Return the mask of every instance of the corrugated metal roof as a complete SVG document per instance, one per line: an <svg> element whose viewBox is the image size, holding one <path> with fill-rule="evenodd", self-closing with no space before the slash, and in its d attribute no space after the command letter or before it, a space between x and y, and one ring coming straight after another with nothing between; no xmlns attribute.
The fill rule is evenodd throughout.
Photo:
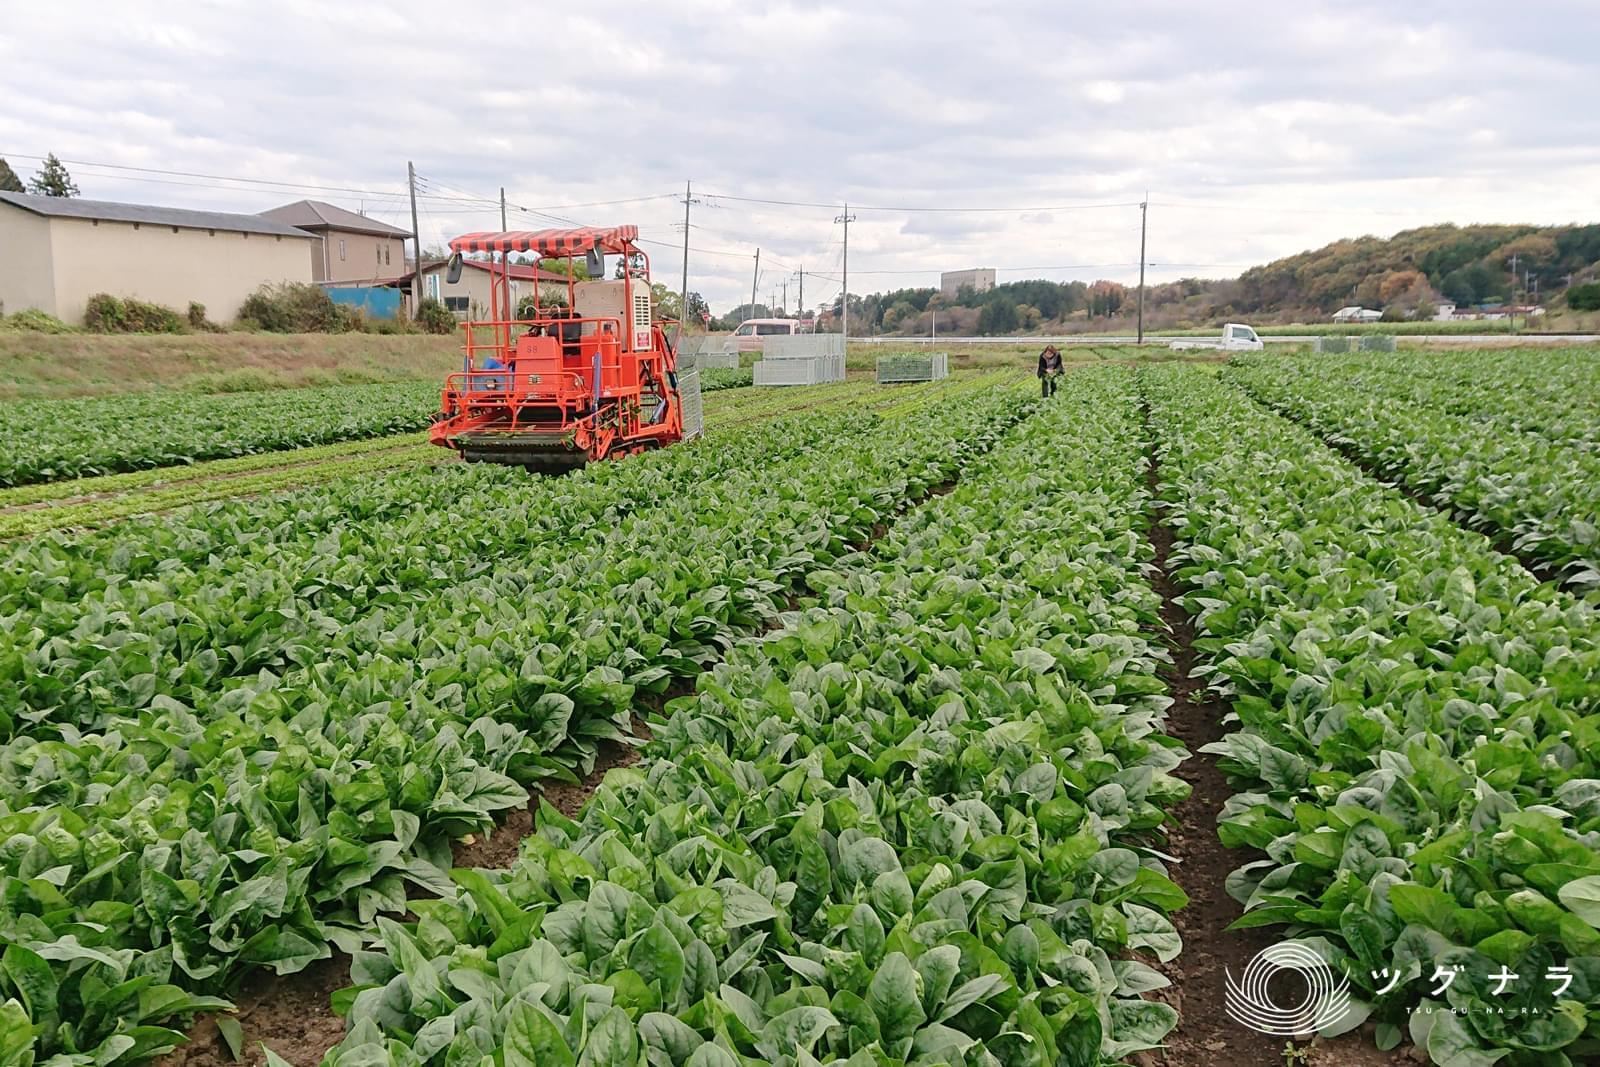
<svg viewBox="0 0 1600 1067"><path fill-rule="evenodd" d="M410 232L368 217L324 202L306 199L298 201L259 213L263 217L303 229L313 230L330 228L381 236L410 238Z"/></svg>
<svg viewBox="0 0 1600 1067"><path fill-rule="evenodd" d="M184 209L7 192L0 192L0 201L45 217L109 221L305 238L314 236L288 224L254 215Z"/></svg>

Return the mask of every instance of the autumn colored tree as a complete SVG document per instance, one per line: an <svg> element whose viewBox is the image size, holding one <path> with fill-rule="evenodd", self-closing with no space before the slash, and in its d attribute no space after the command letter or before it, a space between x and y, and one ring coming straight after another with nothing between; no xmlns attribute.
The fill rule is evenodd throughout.
<svg viewBox="0 0 1600 1067"><path fill-rule="evenodd" d="M1553 265L1560 255L1555 238L1544 234L1535 233L1519 237L1502 245L1493 253L1492 260L1495 265L1506 264L1515 256L1519 271L1525 268L1536 269Z"/></svg>
<svg viewBox="0 0 1600 1067"><path fill-rule="evenodd" d="M1090 286L1088 297L1089 315L1094 316L1107 316L1117 314L1127 299L1127 288L1119 283L1106 280L1098 280Z"/></svg>
<svg viewBox="0 0 1600 1067"><path fill-rule="evenodd" d="M1380 282L1378 291L1380 301L1386 304L1399 300L1413 291L1425 291L1428 283L1425 275L1416 270L1389 271Z"/></svg>

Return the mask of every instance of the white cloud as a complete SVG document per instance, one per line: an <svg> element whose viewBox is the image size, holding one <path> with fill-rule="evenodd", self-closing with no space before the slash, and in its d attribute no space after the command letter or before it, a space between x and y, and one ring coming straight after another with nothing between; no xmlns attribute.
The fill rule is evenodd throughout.
<svg viewBox="0 0 1600 1067"><path fill-rule="evenodd" d="M1113 104L1121 102L1126 94L1124 86L1118 82L1101 79L1090 81L1084 84L1082 91L1085 98L1096 103L1107 104Z"/></svg>
<svg viewBox="0 0 1600 1067"><path fill-rule="evenodd" d="M319 192L73 166L86 196L245 210L316 195L408 226L403 180L408 159L428 181L421 222L425 242L497 223L498 207L463 200L506 193L528 209L654 195L645 202L554 211L585 222L638 221L662 275L677 283L678 194L689 177L701 192L852 207L852 289L927 284L939 270L968 265L1055 267L1049 277L1136 277L1138 201L1150 190L1150 255L1153 278L1220 273L1346 236L1432 222L1593 220L1600 163L1600 119L1592 107L1600 10L1583 0L1556 0L1520 11L1515 34L1478 32L1505 22L1498 4L1418 0L1400 16L1377 0L1311 0L1295 5L1138 0L1103 10L1053 2L818 4L689 0L675 5L599 0L571 9L480 2L290 3L56 0L48 5L9 5L0 45L0 150L24 176L36 165L26 154L337 187ZM842 247L838 208L708 201L695 211L691 283L721 308L747 299L754 248L762 247L762 289L806 266L808 302L836 292ZM890 205L1015 207L1015 211L934 214L875 210ZM513 225L550 225L549 217L512 212Z"/></svg>

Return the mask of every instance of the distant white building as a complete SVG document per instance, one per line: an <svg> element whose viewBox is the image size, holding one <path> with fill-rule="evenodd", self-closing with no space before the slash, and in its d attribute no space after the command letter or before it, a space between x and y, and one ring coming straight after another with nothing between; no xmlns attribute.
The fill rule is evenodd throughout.
<svg viewBox="0 0 1600 1067"><path fill-rule="evenodd" d="M1332 320L1336 323L1362 323L1379 321L1382 317L1382 312L1357 306L1347 306L1334 313Z"/></svg>
<svg viewBox="0 0 1600 1067"><path fill-rule="evenodd" d="M1450 321L1455 315L1457 306L1454 302L1442 301L1436 305L1433 319L1436 321Z"/></svg>
<svg viewBox="0 0 1600 1067"><path fill-rule="evenodd" d="M994 288L996 284L996 271L992 268L977 268L966 270L941 273L941 294L948 298L956 297L962 288L969 287L976 293L981 293Z"/></svg>
<svg viewBox="0 0 1600 1067"><path fill-rule="evenodd" d="M1456 309L1452 317L1456 319L1464 319L1494 321L1503 320L1513 316L1536 317L1544 315L1547 310L1541 305L1517 305L1501 304L1468 309Z"/></svg>

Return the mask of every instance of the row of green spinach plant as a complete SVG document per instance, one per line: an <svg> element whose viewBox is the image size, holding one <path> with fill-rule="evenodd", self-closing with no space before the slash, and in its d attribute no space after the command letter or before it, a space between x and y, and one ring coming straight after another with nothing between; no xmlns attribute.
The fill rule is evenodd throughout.
<svg viewBox="0 0 1600 1067"><path fill-rule="evenodd" d="M1578 590L1600 588L1600 408L1593 399L1600 391L1600 360L1583 350L1505 352L1490 351L1361 355L1337 359L1314 357L1256 357L1231 364L1223 374L1269 404L1357 454L1371 466L1464 517L1469 524L1492 535L1503 535L1516 551L1545 565Z"/></svg>
<svg viewBox="0 0 1600 1067"><path fill-rule="evenodd" d="M1569 1067L1600 1054L1600 806L1600 620L1593 607L1541 583L1484 539L1371 479L1299 426L1254 404L1242 391L1188 368L1161 368L1145 372L1164 498L1180 539L1172 554L1211 686L1231 699L1233 732L1209 748L1240 788L1222 813L1221 839L1265 854L1232 874L1227 888L1246 908L1242 924L1279 926L1312 944L1349 979L1359 999L1342 1028L1371 1017L1380 1046L1396 1046L1404 1032L1440 1067Z"/></svg>
<svg viewBox="0 0 1600 1067"><path fill-rule="evenodd" d="M526 785L588 767L599 739L627 739L638 703L677 676L694 676L735 639L772 619L801 574L849 553L901 507L987 448L1019 413L1014 394L974 393L918 421L847 415L751 430L752 443L668 451L659 462L631 461L588 480L515 479L512 472L416 472L418 511L449 510L463 528L442 557L415 541L395 540L387 553L360 521L333 523L308 543L285 531L273 550L225 556L226 590L210 585L210 557L127 582L106 575L74 616L62 600L7 616L8 739L0 751L0 972L8 1065L53 1057L105 1064L134 1062L182 1039L162 1021L204 1007L252 967L292 973L406 907L406 885L446 892L451 838L488 828L496 813L527 801ZM349 483L309 495L322 508L367 491ZM405 490L377 492L386 519ZM583 499L594 483L610 489L597 503ZM170 520L206 523L213 508ZM451 567L458 554L475 560L465 571Z"/></svg>
<svg viewBox="0 0 1600 1067"><path fill-rule="evenodd" d="M383 923L377 944L354 954L354 986L336 999L353 1027L325 1064L649 1065L679 1067L817 1064L1099 1065L1157 1046L1176 1021L1170 1006L1142 996L1167 982L1146 960L1172 960L1181 946L1167 913L1186 902L1159 853L1163 820L1189 787L1170 773L1186 753L1160 729L1168 701L1159 678L1158 599L1147 583L1145 435L1131 376L1119 368L1076 373L993 453L965 465L959 485L900 518L870 552L808 569L808 594L777 631L742 643L656 718L643 763L611 773L575 821L546 806L509 871L454 870L455 891L410 903L415 921Z"/></svg>
<svg viewBox="0 0 1600 1067"><path fill-rule="evenodd" d="M216 395L158 392L51 400L0 402L0 487L186 464L202 460L248 455L425 429L439 405L439 385L427 381L313 387Z"/></svg>

